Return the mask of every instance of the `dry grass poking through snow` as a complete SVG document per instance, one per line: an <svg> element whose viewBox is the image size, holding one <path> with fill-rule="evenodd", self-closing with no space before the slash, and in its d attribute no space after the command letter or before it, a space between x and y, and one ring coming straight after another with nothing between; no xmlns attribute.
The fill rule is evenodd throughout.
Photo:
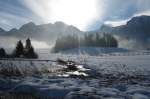
<svg viewBox="0 0 150 99"><path fill-rule="evenodd" d="M62 68L62 66L60 66L55 63L50 62L46 61L42 60L44 61L32 61L28 60L30 61L19 60L21 61L11 60L7 59L9 60L0 60L0 75L5 76L27 76L38 75L42 75L44 73L51 73L56 71Z"/></svg>
<svg viewBox="0 0 150 99"><path fill-rule="evenodd" d="M4 93L6 94L1 94L0 97L0 99L41 99L31 94L27 94L21 93L17 94L19 93L10 93L8 94Z"/></svg>

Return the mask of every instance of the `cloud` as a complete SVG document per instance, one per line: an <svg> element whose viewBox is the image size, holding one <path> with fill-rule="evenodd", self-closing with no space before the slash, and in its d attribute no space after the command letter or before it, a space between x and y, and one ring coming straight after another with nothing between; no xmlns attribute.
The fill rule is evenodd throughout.
<svg viewBox="0 0 150 99"><path fill-rule="evenodd" d="M50 9L49 2L52 0L23 0L19 2L23 4L21 5L23 5L29 9L38 16L41 17L41 19L46 20L48 17L51 17L49 16L51 12ZM43 18L47 18L45 19L43 19Z"/></svg>
<svg viewBox="0 0 150 99"><path fill-rule="evenodd" d="M14 27L20 27L21 25L30 21L32 21L38 24L47 23L52 22L53 23L56 21L62 21L68 24L73 25L81 29L82 30L93 30L100 27L101 24L109 22L110 23L115 24L113 25L119 24L128 19L129 19L134 16L143 15L150 15L150 0L1 0L0 3L0 19L1 21L0 26L8 30Z"/></svg>
<svg viewBox="0 0 150 99"><path fill-rule="evenodd" d="M114 27L124 25L128 24L126 23L131 19L125 19L127 20L114 21L105 21L104 24L109 26Z"/></svg>
<svg viewBox="0 0 150 99"><path fill-rule="evenodd" d="M110 18L114 19L115 21L115 17L117 19L122 18L120 19L125 19L130 17L137 13L141 13L141 12L150 10L150 5L149 7L150 1L148 0L127 0L121 1L123 0L111 0L110 5L105 8L106 9L105 13L106 11L106 17L107 15L107 14L111 16ZM108 0L103 0L106 1L108 2ZM112 13L112 14L110 13L111 11ZM107 10L108 8L108 12Z"/></svg>
<svg viewBox="0 0 150 99"><path fill-rule="evenodd" d="M39 22L40 24L40 20L38 19L41 19L29 10L31 9L28 9L20 3L23 0L1 0L0 3L0 27L6 30L9 30L13 28L18 28L22 25L30 21L35 21L33 22L37 23Z"/></svg>
<svg viewBox="0 0 150 99"><path fill-rule="evenodd" d="M144 15L150 15L150 0L99 0L99 7L100 5L102 9L103 7L103 12L99 18L99 20L95 21L95 23L91 22L93 23L90 24L96 25L94 24L100 21L102 23L100 24L107 23L108 23L114 26L118 25L122 23L123 24L125 24L125 22L135 16ZM98 29L101 26L97 26ZM98 25L100 25L99 23ZM89 25L91 26L93 25Z"/></svg>
<svg viewBox="0 0 150 99"><path fill-rule="evenodd" d="M150 10L146 11L145 11L137 13L134 14L133 17L144 15L150 16Z"/></svg>
<svg viewBox="0 0 150 99"><path fill-rule="evenodd" d="M5 29L7 30L11 29L15 27L19 28L21 23L22 24L23 24L27 22L29 20L26 18L22 17L7 13L3 12L1 12L0 15L0 26ZM18 20L19 20L19 21L18 22Z"/></svg>
<svg viewBox="0 0 150 99"><path fill-rule="evenodd" d="M73 25L77 27L82 30L86 30L87 25L92 22L99 17L99 15L97 7L97 1L99 0L23 0L23 2L22 2L27 8L33 10L31 11L37 15L37 16L41 17L42 20L46 23L51 22L53 23L57 21L61 21L67 23L65 24Z"/></svg>

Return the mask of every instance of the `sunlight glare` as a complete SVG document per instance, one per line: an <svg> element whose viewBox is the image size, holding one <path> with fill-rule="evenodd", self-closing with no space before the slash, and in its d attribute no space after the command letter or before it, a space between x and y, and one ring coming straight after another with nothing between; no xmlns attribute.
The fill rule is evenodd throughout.
<svg viewBox="0 0 150 99"><path fill-rule="evenodd" d="M67 24L76 26L77 27L82 30L85 30L88 25L92 22L99 18L99 16L101 12L97 7L98 0L25 0L26 5L34 12L41 17L44 22L46 23L51 22L53 23L57 21L61 21Z"/></svg>

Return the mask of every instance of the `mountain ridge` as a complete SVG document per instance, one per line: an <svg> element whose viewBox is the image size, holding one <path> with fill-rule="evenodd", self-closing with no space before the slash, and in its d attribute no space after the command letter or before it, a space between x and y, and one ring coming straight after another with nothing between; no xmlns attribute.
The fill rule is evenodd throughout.
<svg viewBox="0 0 150 99"><path fill-rule="evenodd" d="M149 49L150 47L149 42L150 44L150 16L144 16L146 15L134 17L130 20L128 21L126 25L116 26L118 27L113 27L105 25L102 26L98 31L98 32L109 33L110 33L119 37L121 41L122 38L125 42L125 40L127 41L128 39L128 42L129 40L128 45L129 43L130 42L130 44L134 44L134 48L138 48L142 49L144 48Z"/></svg>
<svg viewBox="0 0 150 99"><path fill-rule="evenodd" d="M83 32L77 28L71 25L68 25L62 22L58 21L56 22L52 24L53 23L44 24L36 25L35 23L31 22L29 22L23 25L18 29L14 28L8 31L6 31L0 28L0 36L10 36L18 38L27 38L29 37L35 39L35 40L44 41L49 42L47 43L54 42L59 36L70 35L74 35L72 34L81 35L85 32Z"/></svg>
<svg viewBox="0 0 150 99"><path fill-rule="evenodd" d="M75 27L71 25L68 25L64 23L59 21L54 23L42 24L38 25L32 22L27 23L23 25L18 29L14 28L8 31L4 30L5 29L0 28L0 36L13 37L20 39L28 38L29 37L35 40L45 42L49 44L53 44L58 37L68 35L72 35L76 34L77 35L82 36L86 33L111 33L111 34L116 36L119 42L119 47L128 48L137 48L141 49L145 48L146 49L150 49L150 16L146 16L142 15L144 16L139 16L131 18L132 19L128 21L126 25L123 25L115 27L108 26L104 24L105 25L102 25L100 29L96 31L90 32L86 31L82 31Z"/></svg>

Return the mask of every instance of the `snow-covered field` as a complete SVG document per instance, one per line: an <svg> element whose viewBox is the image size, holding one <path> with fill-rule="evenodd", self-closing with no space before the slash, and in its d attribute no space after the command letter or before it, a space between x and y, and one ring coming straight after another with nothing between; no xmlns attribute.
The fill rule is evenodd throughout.
<svg viewBox="0 0 150 99"><path fill-rule="evenodd" d="M22 71L22 74L31 74L33 75L17 76L17 77L12 75L11 77L1 75L0 82L0 94L8 94L13 93L22 94L30 94L34 96L38 97L42 99L150 99L150 56L148 51L140 51L124 53L103 54L96 56L83 55L57 54L49 54L45 51L40 53L40 60L44 60L46 61L34 61L28 60L30 61L19 60L21 61L15 60L0 60L0 64L1 68L11 68L13 67L18 70ZM88 69L84 72L89 76L65 76L61 76L60 70L64 67L54 62L45 60L57 60L55 59L60 58L66 60L72 60L84 66L84 69ZM35 74L38 70L40 73ZM49 72L43 72L47 70ZM79 72L74 72L77 73Z"/></svg>

